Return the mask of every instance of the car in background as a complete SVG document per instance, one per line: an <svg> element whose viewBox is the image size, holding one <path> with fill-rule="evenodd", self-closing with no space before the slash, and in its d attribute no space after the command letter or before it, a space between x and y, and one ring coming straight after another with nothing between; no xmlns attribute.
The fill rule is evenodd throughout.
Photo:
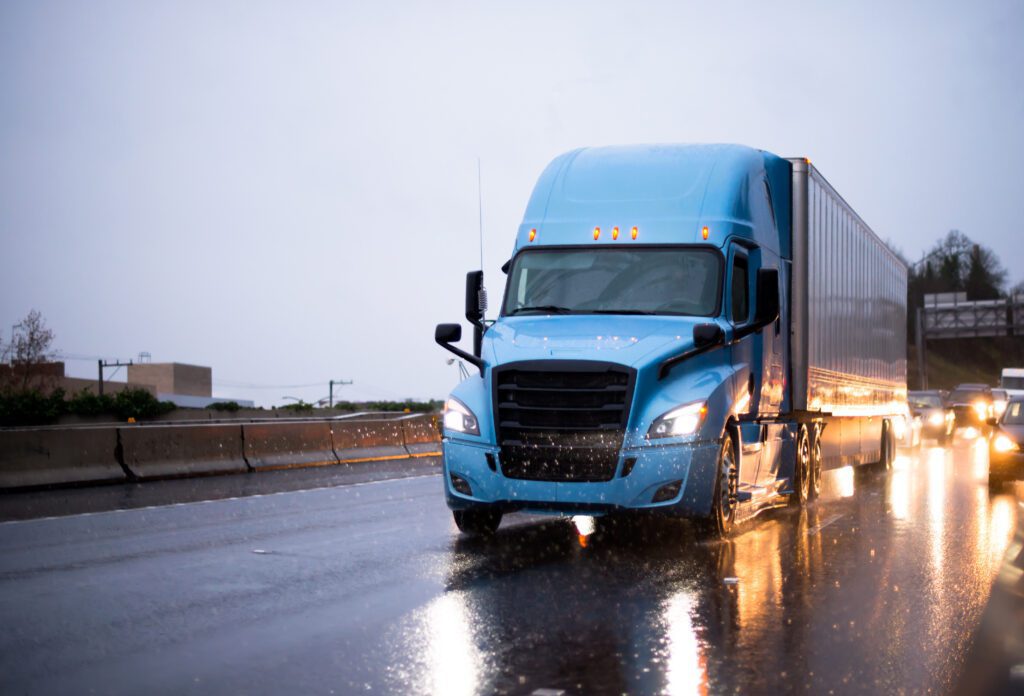
<svg viewBox="0 0 1024 696"><path fill-rule="evenodd" d="M922 422L920 417L914 414L908 402L904 407L903 413L892 418L894 440L898 448L913 449L920 446L922 438Z"/></svg>
<svg viewBox="0 0 1024 696"><path fill-rule="evenodd" d="M1009 399L1008 391L1001 389L992 389L994 416L997 419L1001 417L1007 406Z"/></svg>
<svg viewBox="0 0 1024 696"><path fill-rule="evenodd" d="M988 423L993 429L989 445L989 483L996 485L1007 480L1024 477L1024 398L1017 397L1009 401L1006 409L1000 418L989 418Z"/></svg>
<svg viewBox="0 0 1024 696"><path fill-rule="evenodd" d="M921 424L920 438L925 439L934 439L941 445L948 443L952 438L954 429L955 417L953 410L947 407L942 395L937 389L932 391L912 391L908 393L907 401L912 415L920 420Z"/></svg>
<svg viewBox="0 0 1024 696"><path fill-rule="evenodd" d="M1024 397L1024 368L1004 368L1001 373L1000 382L999 387L1007 392L1010 397Z"/></svg>
<svg viewBox="0 0 1024 696"><path fill-rule="evenodd" d="M988 421L995 417L991 387L985 384L973 383L965 383L957 386L951 393L948 400L948 405L953 409L955 420L954 425L955 433L971 438L986 434L989 429Z"/></svg>

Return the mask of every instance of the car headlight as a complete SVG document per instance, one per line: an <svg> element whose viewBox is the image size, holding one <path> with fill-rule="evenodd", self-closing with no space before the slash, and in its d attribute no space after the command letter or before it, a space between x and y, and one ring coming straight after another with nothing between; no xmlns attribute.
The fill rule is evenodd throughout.
<svg viewBox="0 0 1024 696"><path fill-rule="evenodd" d="M979 419L983 420L987 418L989 413L989 405L983 401L978 401L972 405Z"/></svg>
<svg viewBox="0 0 1024 696"><path fill-rule="evenodd" d="M706 402L701 401L689 404L673 409L654 420L648 434L648 438L680 437L694 434L703 422L707 412Z"/></svg>
<svg viewBox="0 0 1024 696"><path fill-rule="evenodd" d="M1019 448L1018 444L1004 434L998 434L993 441L992 446L995 451L1000 453L1004 453L1018 450Z"/></svg>
<svg viewBox="0 0 1024 696"><path fill-rule="evenodd" d="M892 424L895 437L901 440L904 438L907 428L907 423L905 417L901 415L898 415L892 419Z"/></svg>
<svg viewBox="0 0 1024 696"><path fill-rule="evenodd" d="M933 412L928 419L930 424L934 426L940 425L944 422L944 418L942 413L937 412Z"/></svg>
<svg viewBox="0 0 1024 696"><path fill-rule="evenodd" d="M444 427L449 430L474 435L480 435L478 420L469 408L454 398L450 398L446 401L443 421Z"/></svg>

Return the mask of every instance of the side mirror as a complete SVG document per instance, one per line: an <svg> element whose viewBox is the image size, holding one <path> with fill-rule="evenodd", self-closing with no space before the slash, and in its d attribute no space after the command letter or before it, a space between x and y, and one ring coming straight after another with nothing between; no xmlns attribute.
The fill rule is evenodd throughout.
<svg viewBox="0 0 1024 696"><path fill-rule="evenodd" d="M724 332L718 324L712 323L702 323L694 326L693 331L693 339L695 348L703 349L712 346L723 343L725 339Z"/></svg>
<svg viewBox="0 0 1024 696"><path fill-rule="evenodd" d="M762 268L757 271L757 292L755 316L755 324L758 328L762 328L773 323L780 317L779 273L777 269Z"/></svg>
<svg viewBox="0 0 1024 696"><path fill-rule="evenodd" d="M435 341L447 350L462 359L476 366L480 371L481 377L483 377L485 369L485 362L477 355L470 354L451 344L459 341L462 336L461 324L438 324L435 329Z"/></svg>
<svg viewBox="0 0 1024 696"><path fill-rule="evenodd" d="M997 426L998 424L998 419L995 417L990 417L986 419L986 424L990 426Z"/></svg>
<svg viewBox="0 0 1024 696"><path fill-rule="evenodd" d="M465 304L465 315L468 321L475 325L480 324L483 319L487 306L487 298L483 283L483 271L470 271L466 277Z"/></svg>
<svg viewBox="0 0 1024 696"><path fill-rule="evenodd" d="M461 341L462 331L460 324L437 324L435 331L435 341L442 345Z"/></svg>

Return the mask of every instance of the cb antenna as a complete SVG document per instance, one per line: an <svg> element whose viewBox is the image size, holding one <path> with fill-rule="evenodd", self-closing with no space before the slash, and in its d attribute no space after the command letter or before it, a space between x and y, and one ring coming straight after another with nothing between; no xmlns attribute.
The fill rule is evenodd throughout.
<svg viewBox="0 0 1024 696"><path fill-rule="evenodd" d="M482 186L481 163L480 157L478 155L478 199L479 221L479 236L480 258L480 267L483 271L483 226L482 203Z"/></svg>
<svg viewBox="0 0 1024 696"><path fill-rule="evenodd" d="M483 238L482 190L481 159L478 155L478 199L479 221L479 237L480 259L480 270L483 271L484 267ZM487 307L487 297L486 288L481 285L479 290L478 301L482 319Z"/></svg>

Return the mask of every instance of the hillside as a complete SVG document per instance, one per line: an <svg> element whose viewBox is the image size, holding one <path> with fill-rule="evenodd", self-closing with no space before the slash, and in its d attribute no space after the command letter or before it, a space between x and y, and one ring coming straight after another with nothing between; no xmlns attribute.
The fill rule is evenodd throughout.
<svg viewBox="0 0 1024 696"><path fill-rule="evenodd" d="M928 389L952 389L958 384L966 382L980 382L997 385L1001 371L1005 367L1024 367L1024 337L992 337L984 338L930 340L927 347ZM908 384L910 389L921 389L915 348L912 344L908 350Z"/></svg>

